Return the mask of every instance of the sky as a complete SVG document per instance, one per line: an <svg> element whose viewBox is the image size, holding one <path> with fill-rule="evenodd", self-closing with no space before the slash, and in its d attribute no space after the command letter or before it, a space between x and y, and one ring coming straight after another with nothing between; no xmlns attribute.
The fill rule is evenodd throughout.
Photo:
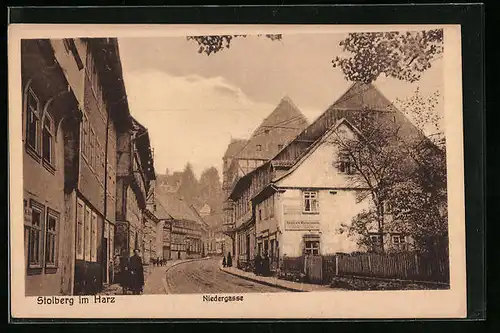
<svg viewBox="0 0 500 333"><path fill-rule="evenodd" d="M131 114L148 129L154 151L154 165L157 173L181 171L189 161L197 177L208 167L215 166L222 175L222 157L231 138L247 138L266 116L271 113L284 96L289 96L308 119L313 121L344 93L352 83L345 80L341 70L332 68L331 60L342 53L338 43L347 36L341 34L284 34L281 41L272 41L264 37L250 36L233 40L230 48L209 56L198 53L198 44L183 37L118 38L125 83ZM418 84L424 95L438 90L443 91L443 60L437 60L416 85L387 78L380 78L374 83L390 101L411 96Z"/></svg>

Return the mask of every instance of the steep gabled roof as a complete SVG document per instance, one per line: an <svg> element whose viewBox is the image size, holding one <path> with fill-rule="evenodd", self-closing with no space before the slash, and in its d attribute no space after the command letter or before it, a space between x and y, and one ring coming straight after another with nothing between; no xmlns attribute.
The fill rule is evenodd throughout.
<svg viewBox="0 0 500 333"><path fill-rule="evenodd" d="M242 149L237 153L236 158L251 159L256 159L267 160L273 157L279 149L278 145L282 145L286 144L292 140L303 130L308 126L308 122L306 118L289 97L285 96L281 100L275 109L262 122L253 133L249 140L244 145Z"/></svg>
<svg viewBox="0 0 500 333"><path fill-rule="evenodd" d="M399 136L410 141L421 140L425 138L423 132L419 129L399 110L394 106L374 84L367 84L356 82L335 102L327 109L327 112L361 110L379 111L388 124L392 123L400 128L399 132ZM345 114L345 117L355 124L355 120L351 118L349 114ZM364 129L360 128L361 132Z"/></svg>
<svg viewBox="0 0 500 333"><path fill-rule="evenodd" d="M363 128L358 128L353 115L357 112L364 112L368 110L381 112L378 113L385 122L399 127L399 136L410 141L414 141L425 139L425 135L415 126L414 126L404 114L394 107L386 97L372 84L354 83L350 87L345 93L311 124L302 131L282 149L269 158L269 161L237 180L233 185L228 197L230 197L240 182L247 181L258 170L269 167L269 164L282 169L286 169L292 167L312 149L331 128L337 126L340 120L344 119L347 123L362 134Z"/></svg>
<svg viewBox="0 0 500 333"><path fill-rule="evenodd" d="M329 129L324 133L322 137L315 141L315 142L302 152L301 156L296 159L293 163L289 163L289 169L285 173L280 175L272 180L272 184L276 182L287 176L299 167L307 158L313 154L316 149L318 149L325 140L327 138L333 133L334 133L341 124L345 124L354 132L358 135L362 135L361 131L358 129L346 119L342 118L336 122L336 124Z"/></svg>
<svg viewBox="0 0 500 333"><path fill-rule="evenodd" d="M166 211L173 219L180 220L186 220L193 221L201 225L205 224L201 218L190 204L181 197L175 193L171 193L163 191L158 189L155 196L158 206L162 206Z"/></svg>
<svg viewBox="0 0 500 333"><path fill-rule="evenodd" d="M391 112L396 110L392 103L372 84L368 84L357 82L349 87L347 91L330 106L330 108L341 109L353 109L357 110L368 109L376 111L386 111Z"/></svg>
<svg viewBox="0 0 500 333"><path fill-rule="evenodd" d="M154 215L159 219L162 220L170 219L174 219L173 218L168 212L165 207L160 203L162 202L157 201L156 204L156 210L154 211Z"/></svg>
<svg viewBox="0 0 500 333"><path fill-rule="evenodd" d="M232 158L242 150L247 142L247 140L241 139L232 139L225 153L223 158Z"/></svg>

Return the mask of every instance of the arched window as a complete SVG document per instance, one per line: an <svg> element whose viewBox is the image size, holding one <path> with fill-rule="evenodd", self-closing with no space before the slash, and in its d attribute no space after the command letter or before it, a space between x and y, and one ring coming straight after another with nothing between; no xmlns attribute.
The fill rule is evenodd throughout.
<svg viewBox="0 0 500 333"><path fill-rule="evenodd" d="M42 154L44 162L48 163L52 166L54 166L54 122L50 114L46 113L43 119L42 142Z"/></svg>
<svg viewBox="0 0 500 333"><path fill-rule="evenodd" d="M40 121L41 117L40 106L40 102L33 90L30 87L26 96L26 142L27 146L35 151L35 152L40 153L39 135L40 133Z"/></svg>

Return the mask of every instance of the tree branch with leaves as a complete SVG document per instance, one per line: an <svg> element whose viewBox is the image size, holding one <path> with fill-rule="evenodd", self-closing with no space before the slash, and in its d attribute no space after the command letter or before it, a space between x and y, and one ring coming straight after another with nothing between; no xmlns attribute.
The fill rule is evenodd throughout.
<svg viewBox="0 0 500 333"><path fill-rule="evenodd" d="M217 35L195 36L187 36L187 40L191 41L195 41L199 46L198 53L202 54L206 54L208 56L219 52L226 49L229 49L232 43L233 39L240 38L246 38L247 35L240 34L238 35ZM273 41L282 39L282 34L268 34L262 35L260 34L256 36L263 36Z"/></svg>
<svg viewBox="0 0 500 333"><path fill-rule="evenodd" d="M425 70L431 68L432 64L443 52L443 30L438 28L433 30L398 32L371 32L351 33L339 44L344 52L351 54L347 56L337 56L332 62L334 68L340 68L348 81L370 83L374 81L382 74L386 76L410 82L418 81Z"/></svg>

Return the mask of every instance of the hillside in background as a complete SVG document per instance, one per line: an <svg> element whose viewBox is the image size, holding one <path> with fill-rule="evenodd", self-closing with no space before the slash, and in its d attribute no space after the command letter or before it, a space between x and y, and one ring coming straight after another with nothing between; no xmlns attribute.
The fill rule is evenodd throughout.
<svg viewBox="0 0 500 333"><path fill-rule="evenodd" d="M157 174L157 186L164 191L171 193L175 193L192 205L200 212L206 204L210 207L209 215L203 217L206 222L211 226L216 226L222 224L222 207L223 199L222 186L218 171L215 167L211 167L204 170L198 180L193 171L192 166L188 163L182 172L176 172L172 173L167 169L165 174Z"/></svg>

